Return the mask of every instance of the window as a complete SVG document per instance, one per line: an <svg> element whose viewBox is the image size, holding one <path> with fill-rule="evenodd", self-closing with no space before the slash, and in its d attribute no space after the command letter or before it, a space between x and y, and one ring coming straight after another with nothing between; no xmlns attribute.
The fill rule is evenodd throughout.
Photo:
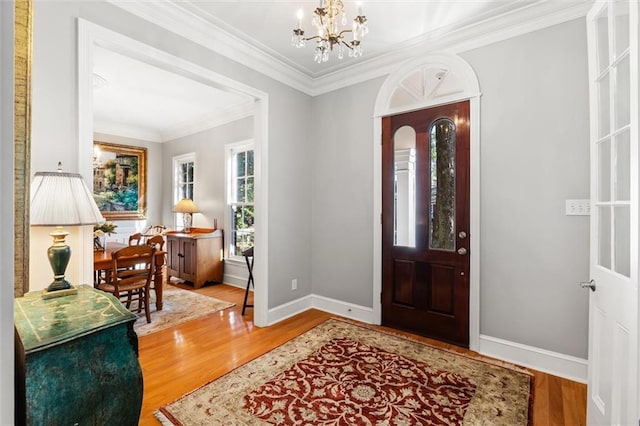
<svg viewBox="0 0 640 426"><path fill-rule="evenodd" d="M179 156L173 158L174 188L173 204L174 206L183 198L188 198L193 200L194 194L195 168L195 153L190 153ZM174 219L175 221L174 226L175 228L182 227L183 221L183 213L175 213Z"/></svg>
<svg viewBox="0 0 640 426"><path fill-rule="evenodd" d="M227 201L229 238L228 257L232 258L242 256L242 252L254 245L254 219L255 215L254 206L254 146L252 141L227 145L226 149L227 169Z"/></svg>

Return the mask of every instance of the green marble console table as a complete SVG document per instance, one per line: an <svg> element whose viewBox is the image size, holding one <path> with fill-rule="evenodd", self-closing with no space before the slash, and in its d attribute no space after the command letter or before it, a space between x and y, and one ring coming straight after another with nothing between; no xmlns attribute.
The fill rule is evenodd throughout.
<svg viewBox="0 0 640 426"><path fill-rule="evenodd" d="M15 300L14 312L16 359L16 418L18 424L35 425L137 425L141 409L143 386L142 375L138 360L138 340L132 326L137 317L129 311L113 296L85 285L77 287L79 294L44 300L39 292L33 292Z"/></svg>

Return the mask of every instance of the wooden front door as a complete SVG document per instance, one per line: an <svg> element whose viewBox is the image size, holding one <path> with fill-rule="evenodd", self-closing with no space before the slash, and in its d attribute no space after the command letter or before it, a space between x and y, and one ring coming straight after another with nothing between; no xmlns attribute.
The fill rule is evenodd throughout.
<svg viewBox="0 0 640 426"><path fill-rule="evenodd" d="M469 152L470 148L469 125L469 101L382 118L382 201L383 205L382 284L382 324L469 347Z"/></svg>

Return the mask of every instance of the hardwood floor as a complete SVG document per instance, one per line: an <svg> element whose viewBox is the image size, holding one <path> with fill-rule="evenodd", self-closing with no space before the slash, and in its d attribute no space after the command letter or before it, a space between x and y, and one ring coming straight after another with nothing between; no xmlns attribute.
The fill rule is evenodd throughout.
<svg viewBox="0 0 640 426"><path fill-rule="evenodd" d="M139 356L144 378L144 394L140 425L159 425L152 413L160 407L234 369L315 326L334 315L316 310L310 310L269 327L263 328L255 327L252 320L253 310L248 307L245 316L241 315L244 290L224 284L214 284L200 288L195 292L237 303L234 307L199 318L186 323L139 338ZM586 424L586 385L532 370L534 374L534 425L565 425L578 426ZM448 348L471 354L476 353L429 339L413 335L412 337L436 346ZM179 285L184 288L194 290L189 285Z"/></svg>

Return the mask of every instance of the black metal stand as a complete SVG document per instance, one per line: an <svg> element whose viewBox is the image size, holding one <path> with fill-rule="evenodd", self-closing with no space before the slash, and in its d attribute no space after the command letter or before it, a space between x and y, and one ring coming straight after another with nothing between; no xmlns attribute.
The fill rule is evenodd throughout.
<svg viewBox="0 0 640 426"><path fill-rule="evenodd" d="M252 272L254 259L253 246L242 253L245 259L248 269L248 274L249 272L248 279L244 299L242 313L243 316L247 307L252 307L253 309L254 304L247 304L248 295L250 286L255 287Z"/></svg>

